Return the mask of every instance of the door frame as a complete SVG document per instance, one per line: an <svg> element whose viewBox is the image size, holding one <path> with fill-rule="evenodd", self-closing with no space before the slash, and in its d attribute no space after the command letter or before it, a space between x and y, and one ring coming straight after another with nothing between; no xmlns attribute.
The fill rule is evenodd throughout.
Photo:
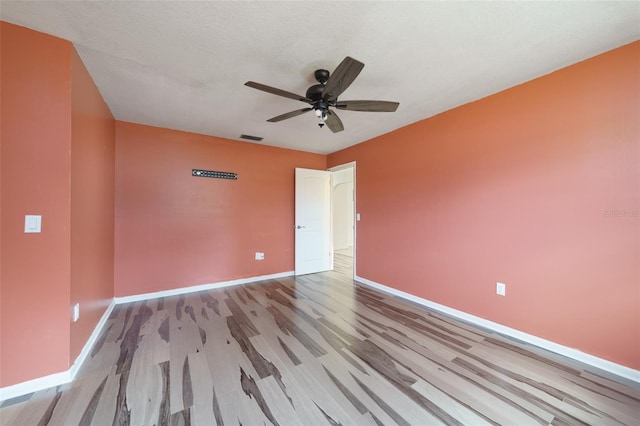
<svg viewBox="0 0 640 426"><path fill-rule="evenodd" d="M326 169L331 172L335 172L350 168L352 168L353 172L353 247L353 278L357 277L356 270L357 235L357 208L356 210L357 202L357 190L356 167L356 161L349 162ZM334 254L333 241L333 180L331 180L332 187L331 190L331 219L332 263Z"/></svg>

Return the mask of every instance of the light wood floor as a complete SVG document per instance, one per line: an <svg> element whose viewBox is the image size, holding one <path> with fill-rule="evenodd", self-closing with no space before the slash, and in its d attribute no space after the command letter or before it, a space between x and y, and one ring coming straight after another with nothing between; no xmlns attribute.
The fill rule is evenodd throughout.
<svg viewBox="0 0 640 426"><path fill-rule="evenodd" d="M448 318L370 288L353 284L350 257L336 256L336 271L264 282L117 306L74 382L3 402L0 411L2 425L189 425L420 425L443 424L466 425L500 424L505 425L551 424L556 425L639 425L640 413L640 390L637 385L590 372L575 363Z"/></svg>

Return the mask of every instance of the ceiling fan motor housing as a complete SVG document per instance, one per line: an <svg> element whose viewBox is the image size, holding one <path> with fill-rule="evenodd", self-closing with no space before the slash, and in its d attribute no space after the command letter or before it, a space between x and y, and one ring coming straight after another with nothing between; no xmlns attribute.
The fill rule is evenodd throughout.
<svg viewBox="0 0 640 426"><path fill-rule="evenodd" d="M310 87L309 88L306 92L306 97L314 102L322 99L322 95L324 91L325 87L324 84L317 84Z"/></svg>
<svg viewBox="0 0 640 426"><path fill-rule="evenodd" d="M306 97L311 100L315 102L322 100L322 96L325 88L325 84L328 80L330 75L329 71L325 69L319 69L315 71L314 76L319 83L310 87L309 88L306 93Z"/></svg>

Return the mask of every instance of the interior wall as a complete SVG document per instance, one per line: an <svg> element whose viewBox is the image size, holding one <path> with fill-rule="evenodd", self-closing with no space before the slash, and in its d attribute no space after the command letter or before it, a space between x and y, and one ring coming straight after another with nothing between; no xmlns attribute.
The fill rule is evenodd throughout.
<svg viewBox="0 0 640 426"><path fill-rule="evenodd" d="M1 185L2 213L0 305L1 326L0 365L0 388L69 369L70 320L69 313L70 215L71 85L70 69L72 46L70 42L0 21L1 71ZM24 218L26 214L42 215L42 233L24 234Z"/></svg>
<svg viewBox="0 0 640 426"><path fill-rule="evenodd" d="M358 201L357 210L361 215L357 236L358 275L412 294L635 369L640 369L640 166L639 140L640 42L636 42L505 91L446 112L329 156L328 167L357 160ZM496 281L506 282L506 297L496 296Z"/></svg>
<svg viewBox="0 0 640 426"><path fill-rule="evenodd" d="M72 362L80 353L113 298L114 256L114 201L115 171L115 121L82 61L74 49L72 53L72 96L71 183L71 232L70 311L75 303L80 304L80 316L78 321L71 324L71 342L70 353Z"/></svg>
<svg viewBox="0 0 640 426"><path fill-rule="evenodd" d="M294 168L298 167L326 170L326 156L117 121L116 127L116 207L115 250L115 296L125 296L167 290L190 286L292 271L294 267ZM238 173L238 180L192 177L192 168ZM264 261L255 261L255 252L265 252Z"/></svg>

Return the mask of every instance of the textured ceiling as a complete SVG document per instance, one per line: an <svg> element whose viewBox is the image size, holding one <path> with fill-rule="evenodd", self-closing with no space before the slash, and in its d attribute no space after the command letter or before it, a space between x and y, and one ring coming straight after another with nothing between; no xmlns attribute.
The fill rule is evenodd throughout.
<svg viewBox="0 0 640 426"><path fill-rule="evenodd" d="M640 38L640 2L298 2L144 2L140 1L108 2L25 2L1 1L0 10L1 19L72 41L116 119L235 139L242 133L264 137L264 144L327 154L524 82ZM396 113L339 111L346 130L334 135L327 127L320 129L312 112L278 123L266 123L271 117L307 106L303 103L261 92L243 85L248 79L303 95L314 82L313 71L319 68L333 70L346 55L366 63L363 72L339 99L375 99L401 102Z"/></svg>

